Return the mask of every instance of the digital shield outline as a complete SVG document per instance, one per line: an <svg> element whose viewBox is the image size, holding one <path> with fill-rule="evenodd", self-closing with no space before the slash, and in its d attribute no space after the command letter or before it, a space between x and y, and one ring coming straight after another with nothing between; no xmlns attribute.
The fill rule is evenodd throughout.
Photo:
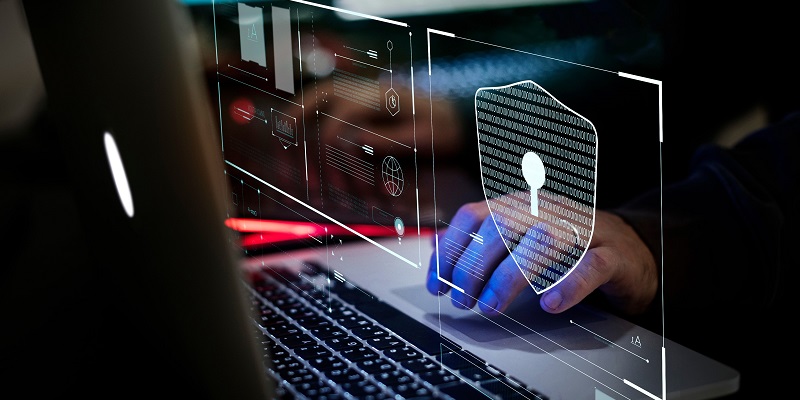
<svg viewBox="0 0 800 400"><path fill-rule="evenodd" d="M541 294L568 276L584 256L593 235L595 216L597 169L597 132L591 122L562 103L531 79L503 86L479 88L475 94L475 114L482 188L494 223L509 253L517 266L535 292Z"/></svg>

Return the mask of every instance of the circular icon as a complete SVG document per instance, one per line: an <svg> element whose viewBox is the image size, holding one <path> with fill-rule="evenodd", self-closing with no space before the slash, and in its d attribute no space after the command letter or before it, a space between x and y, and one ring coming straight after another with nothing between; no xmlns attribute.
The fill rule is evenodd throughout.
<svg viewBox="0 0 800 400"><path fill-rule="evenodd" d="M399 161L395 158L391 156L387 156L382 163L382 176L384 185L389 194L396 197L402 194L404 182L403 175Z"/></svg>
<svg viewBox="0 0 800 400"><path fill-rule="evenodd" d="M398 235L399 236L403 236L404 232L404 224L401 218L400 217L396 217L394 221L394 226Z"/></svg>

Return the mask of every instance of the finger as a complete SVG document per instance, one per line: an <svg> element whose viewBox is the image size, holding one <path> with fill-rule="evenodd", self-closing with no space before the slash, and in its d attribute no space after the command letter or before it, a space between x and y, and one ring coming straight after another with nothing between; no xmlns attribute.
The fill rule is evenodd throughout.
<svg viewBox="0 0 800 400"><path fill-rule="evenodd" d="M537 247L534 243L543 242L548 243L547 238L554 239L551 225L544 222L540 222L529 228L523 237L511 253L504 259L493 273L488 283L480 294L479 305L482 311L490 315L498 314L506 309L526 286L532 285L529 279L533 279L544 267L539 261L535 261L530 255L532 250L541 251L542 247ZM549 256L544 259L553 260Z"/></svg>
<svg viewBox="0 0 800 400"><path fill-rule="evenodd" d="M568 309L577 304L597 288L609 280L608 269L604 267L606 261L599 256L596 249L589 249L583 258L566 277L543 294L540 299L540 305L543 310L552 313L559 313Z"/></svg>
<svg viewBox="0 0 800 400"><path fill-rule="evenodd" d="M488 213L488 209L482 209L479 201L461 206L454 216L445 232L439 237L435 238L434 247L430 262L426 287L430 293L437 295L448 292L450 286L440 280L452 282L452 273L455 263L472 240L468 232L474 232L479 228Z"/></svg>
<svg viewBox="0 0 800 400"><path fill-rule="evenodd" d="M493 272L488 282L480 294L478 301L478 306L482 312L488 315L495 315L503 312L524 289L529 286L529 283L520 269L512 255L508 255L498 266Z"/></svg>
<svg viewBox="0 0 800 400"><path fill-rule="evenodd" d="M475 305L478 297L500 262L509 255L507 248L491 217L486 217L475 235L480 239L472 240L457 259L452 270L452 283L460 289L452 293L452 302L456 307L469 309Z"/></svg>

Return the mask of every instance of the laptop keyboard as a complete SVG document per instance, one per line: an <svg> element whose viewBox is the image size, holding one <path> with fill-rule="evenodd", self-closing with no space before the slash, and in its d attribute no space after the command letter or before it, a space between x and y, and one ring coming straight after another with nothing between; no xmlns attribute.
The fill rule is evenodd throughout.
<svg viewBox="0 0 800 400"><path fill-rule="evenodd" d="M277 398L346 399L400 399L433 398L476 399L483 398L506 399L546 399L546 397L421 323L349 283L331 279L328 287L317 286L306 276L282 273L277 269L265 268L263 273L257 274L248 283L258 338L264 347L267 372L278 388ZM314 271L324 271L323 267L314 264Z"/></svg>

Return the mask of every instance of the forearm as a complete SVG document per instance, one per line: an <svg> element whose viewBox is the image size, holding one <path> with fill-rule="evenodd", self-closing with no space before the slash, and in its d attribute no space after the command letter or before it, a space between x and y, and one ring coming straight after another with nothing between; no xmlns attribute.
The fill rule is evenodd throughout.
<svg viewBox="0 0 800 400"><path fill-rule="evenodd" d="M797 235L792 228L797 221L796 201L798 169L797 157L789 153L796 149L800 120L792 119L752 135L731 150L714 147L706 147L697 152L691 174L687 179L644 195L613 211L630 224L652 251L662 271L661 283L668 305L682 307L712 306L722 303L730 305L745 301L750 305L767 306L774 301L785 265L790 261L786 259L787 246Z"/></svg>

